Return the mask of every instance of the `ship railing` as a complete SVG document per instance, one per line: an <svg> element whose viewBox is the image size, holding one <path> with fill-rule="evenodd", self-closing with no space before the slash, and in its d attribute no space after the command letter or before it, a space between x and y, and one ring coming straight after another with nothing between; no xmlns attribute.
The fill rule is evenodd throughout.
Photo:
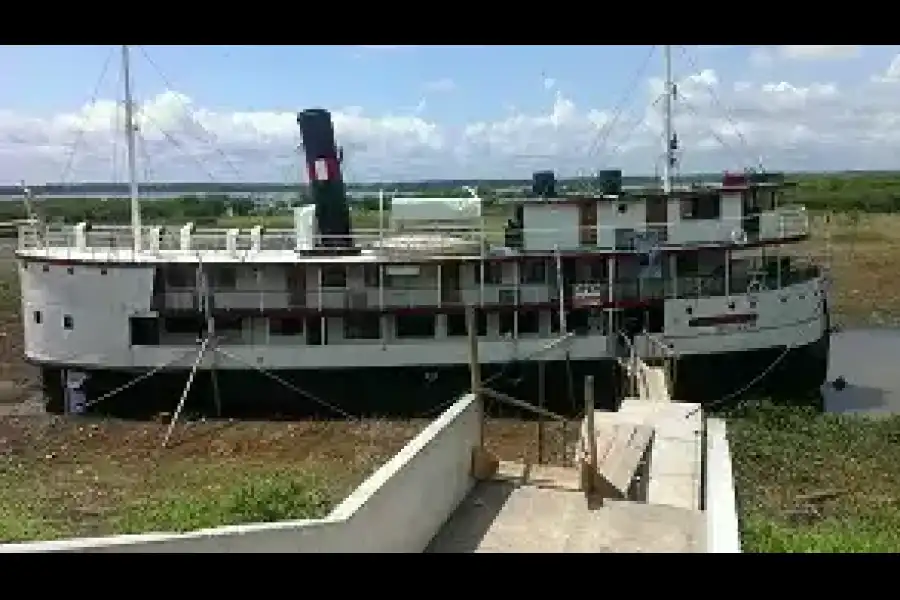
<svg viewBox="0 0 900 600"><path fill-rule="evenodd" d="M435 285L410 286L395 288L380 288L373 286L345 287L323 287L318 289L292 290L281 288L240 289L216 287L211 288L211 305L217 310L283 310L307 308L317 310L377 310L405 308L431 308L477 306L515 306L546 303L555 300L555 289L548 285L529 284L520 286L508 285L487 285L480 289L465 289L439 288ZM197 310L199 306L199 296L196 288L191 286L175 287L168 285L157 301L156 309L179 310Z"/></svg>
<svg viewBox="0 0 900 600"><path fill-rule="evenodd" d="M494 284L468 289L440 288L435 284L397 288L369 286L349 287L325 287L318 289L295 289L275 288L241 289L212 287L212 307L221 310L283 310L307 308L317 310L379 310L401 308L441 308L474 306L524 306L545 304L559 300L556 287L548 284ZM726 279L721 276L699 276L668 279L616 281L600 280L576 283L571 286L573 303L579 307L604 306L611 302L640 302L677 299L696 299L763 292L779 289L779 278L775 275L759 273ZM197 310L199 297L194 287L173 287L169 285L160 296L159 308L174 310ZM810 281L820 276L822 272L817 267L783 268L780 286L784 287Z"/></svg>
<svg viewBox="0 0 900 600"><path fill-rule="evenodd" d="M653 278L577 283L572 286L574 300L576 305L585 306L602 306L611 302L645 302L659 300L712 298L740 294L749 294L775 290L813 280L821 276L821 270L815 266L795 268L786 265L780 274L763 272L726 278L722 275L688 276L673 278Z"/></svg>
<svg viewBox="0 0 900 600"><path fill-rule="evenodd" d="M650 252L652 248L715 243L739 244L748 242L794 238L809 233L809 215L803 206L787 206L763 213L756 217L725 218L714 220L682 220L666 223L641 224L633 228L604 224L583 228L581 239L591 241L570 249L590 248ZM162 253L229 252L235 254L247 254L265 251L309 250L334 236L315 236L291 229L237 228L193 228L189 226L146 226L141 229L141 247L143 253ZM351 242L355 247L376 249L388 253L413 255L484 254L491 243L498 244L505 240L502 227L476 227L451 224L432 223L397 229L358 229L353 232ZM24 224L19 226L19 247L20 251L70 248L77 253L125 259L134 251L133 230L127 226L100 226ZM532 228L525 230L525 249L553 249L559 242L559 229Z"/></svg>

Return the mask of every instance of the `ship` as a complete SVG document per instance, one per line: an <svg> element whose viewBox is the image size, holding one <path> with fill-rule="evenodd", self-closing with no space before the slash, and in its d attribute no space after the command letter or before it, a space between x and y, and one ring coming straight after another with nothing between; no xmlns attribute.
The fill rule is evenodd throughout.
<svg viewBox="0 0 900 600"><path fill-rule="evenodd" d="M20 226L18 250L26 359L39 367L48 411L131 413L173 409L180 399L201 412L284 411L339 417L387 414L418 416L432 414L470 388L471 327L485 387L563 414L578 413L585 377L594 377L598 406L613 408L623 394L623 356L669 361L673 398L716 405L753 394L787 396L813 393L825 381L829 354L828 284L824 267L800 248L810 236L810 219L804 207L791 202L792 187L783 174L757 170L726 173L718 181L686 184L673 180L677 141L672 124L673 81L666 77L665 161L658 184L625 186L621 170L598 170L587 190L564 190L554 171L534 172L530 191L504 202L508 215L500 222L476 189L461 190L458 198L382 197L377 228L354 228L342 170L343 159L329 111L315 107L297 115L311 203L293 208L293 228L205 229L186 223L175 227L142 224L135 164L134 106L129 92L128 47L123 47L126 137L129 154L131 224L121 226L27 223Z"/></svg>

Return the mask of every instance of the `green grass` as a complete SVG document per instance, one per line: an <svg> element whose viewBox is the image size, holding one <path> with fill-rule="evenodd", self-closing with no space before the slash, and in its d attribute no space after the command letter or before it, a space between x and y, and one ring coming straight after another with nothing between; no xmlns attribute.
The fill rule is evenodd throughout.
<svg viewBox="0 0 900 600"><path fill-rule="evenodd" d="M0 475L0 482L10 487L0 492L0 542L55 539L64 537L156 532L179 532L244 523L261 523L293 519L324 518L343 494L322 475L310 470L253 468L227 469L170 469L165 473L152 473L146 483L133 480L127 485L112 481L116 475L112 470L73 467L75 474L48 473L50 482L33 486L34 495L24 494L21 484L34 478L35 465L7 465Z"/></svg>
<svg viewBox="0 0 900 600"><path fill-rule="evenodd" d="M185 531L236 524L325 517L333 507L421 430L422 421L274 421L195 421L178 426L174 444L164 449L159 446L166 429L164 423L36 416L0 418L0 543L133 533Z"/></svg>
<svg viewBox="0 0 900 600"><path fill-rule="evenodd" d="M821 414L810 408L759 406L732 417L729 424L740 516L744 552L900 552L900 432L900 417L872 418Z"/></svg>

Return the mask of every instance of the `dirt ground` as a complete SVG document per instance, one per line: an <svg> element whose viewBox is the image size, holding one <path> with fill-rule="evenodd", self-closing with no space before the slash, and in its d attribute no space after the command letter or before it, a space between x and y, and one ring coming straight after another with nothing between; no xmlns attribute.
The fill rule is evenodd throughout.
<svg viewBox="0 0 900 600"><path fill-rule="evenodd" d="M428 420L342 422L193 422L178 426L168 449L160 447L167 427L160 423L35 415L0 418L0 542L166 530L185 530L231 523L274 519L322 517L362 481L427 425ZM494 420L486 424L487 445L504 460L537 459L536 423ZM571 444L575 429L572 424L565 439L561 427L546 426L545 460L556 463L562 460L564 442Z"/></svg>

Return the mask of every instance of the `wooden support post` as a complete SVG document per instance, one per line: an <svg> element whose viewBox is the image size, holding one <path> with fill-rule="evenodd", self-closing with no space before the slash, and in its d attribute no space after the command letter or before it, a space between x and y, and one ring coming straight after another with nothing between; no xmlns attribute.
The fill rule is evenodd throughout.
<svg viewBox="0 0 900 600"><path fill-rule="evenodd" d="M585 435L587 438L587 455L584 462L581 467L582 471L582 481L583 491L587 494L591 494L594 490L598 467L597 460L596 432L594 418L594 379L592 375L585 376L584 399L585 421Z"/></svg>
<svg viewBox="0 0 900 600"><path fill-rule="evenodd" d="M481 392L482 384L479 355L478 350L478 338L475 308L469 304L466 309L466 319L469 349L469 361L471 384L471 392L481 404L481 419L478 445L473 448L472 459L472 473L474 478L478 480L486 480L492 478L496 473L500 463L497 458L486 450L484 446L485 414L486 410L484 400L485 395Z"/></svg>
<svg viewBox="0 0 900 600"><path fill-rule="evenodd" d="M538 360L538 400L539 408L544 409L545 405L545 372L546 364L544 360ZM537 444L537 460L538 464L543 464L544 431L545 425L545 420L543 414L538 414Z"/></svg>
<svg viewBox="0 0 900 600"><path fill-rule="evenodd" d="M469 349L469 361L471 385L471 392L480 398L481 378L481 374L478 347L478 338L475 308L469 304L466 309L466 319Z"/></svg>

